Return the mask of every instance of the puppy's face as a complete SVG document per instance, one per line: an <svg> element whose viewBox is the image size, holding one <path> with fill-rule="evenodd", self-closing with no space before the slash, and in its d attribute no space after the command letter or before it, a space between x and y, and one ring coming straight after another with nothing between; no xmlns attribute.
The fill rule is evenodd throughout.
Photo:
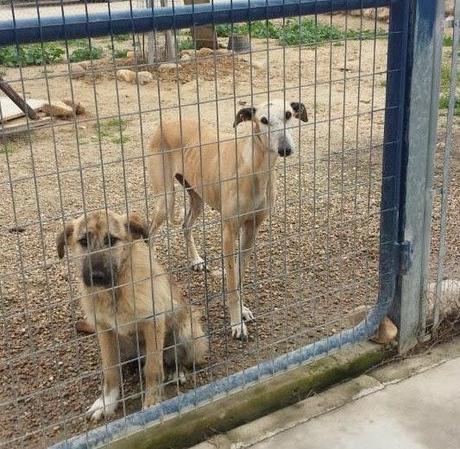
<svg viewBox="0 0 460 449"><path fill-rule="evenodd" d="M57 240L58 255L62 258L65 254L64 248L66 244L79 259L81 264L80 271L81 278L86 288L105 289L116 286L119 271L129 255L129 246L136 239L148 237L147 229L137 214L132 214L128 217L109 211L97 211L78 218L65 225L65 230L58 235Z"/></svg>
<svg viewBox="0 0 460 449"><path fill-rule="evenodd" d="M291 155L294 150L294 143L290 129L294 126L295 119L299 119L305 122L309 120L304 104L295 102L287 103L281 100L274 100L269 103L263 104L257 107L243 108L237 114L234 125L235 126L242 121L251 120L255 123L255 132L260 135L269 151L277 153L281 156L286 157Z"/></svg>

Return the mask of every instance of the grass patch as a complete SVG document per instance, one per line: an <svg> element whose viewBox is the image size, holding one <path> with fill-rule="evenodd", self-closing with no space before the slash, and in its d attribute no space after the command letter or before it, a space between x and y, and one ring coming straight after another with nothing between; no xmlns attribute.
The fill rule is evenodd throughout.
<svg viewBox="0 0 460 449"><path fill-rule="evenodd" d="M69 58L70 62L79 62L89 60L96 60L102 58L104 52L102 48L93 46L92 47L87 46L78 48L71 53Z"/></svg>
<svg viewBox="0 0 460 449"><path fill-rule="evenodd" d="M128 40L131 39L131 34L122 34L118 35L114 35L113 38L116 42L123 42Z"/></svg>
<svg viewBox="0 0 460 449"><path fill-rule="evenodd" d="M441 93L440 101L439 105L440 109L444 109L447 110L449 105L449 99L448 95L442 94ZM454 116L460 116L460 99L456 97L455 101L454 110Z"/></svg>
<svg viewBox="0 0 460 449"><path fill-rule="evenodd" d="M130 139L130 137L123 134L126 129L128 124L127 120L118 118L100 121L99 123L96 123L96 128L98 136L101 140L110 138L112 142L119 144L128 142Z"/></svg>
<svg viewBox="0 0 460 449"><path fill-rule="evenodd" d="M58 62L62 60L65 53L63 49L55 45L49 44L44 45L36 44L31 45L17 47L12 46L0 48L0 65L11 67L19 67L48 64Z"/></svg>
<svg viewBox="0 0 460 449"><path fill-rule="evenodd" d="M451 36L444 36L443 39L443 46L445 46L452 47L453 43L453 37Z"/></svg>
<svg viewBox="0 0 460 449"><path fill-rule="evenodd" d="M63 42L63 45L66 45L66 42L69 47L83 47L88 46L88 39L83 38L81 39L74 39Z"/></svg>
<svg viewBox="0 0 460 449"><path fill-rule="evenodd" d="M441 109L448 109L449 103L449 95L451 76L451 72L450 74L451 69L449 64L443 64L441 67L441 74L440 89L441 91L439 107ZM454 108L454 116L460 116L460 99L456 97ZM458 73L456 83L459 84L460 82L460 73Z"/></svg>
<svg viewBox="0 0 460 449"><path fill-rule="evenodd" d="M192 38L188 37L184 39L181 39L178 43L178 50L179 52L183 50L194 50L195 48L194 42Z"/></svg>
<svg viewBox="0 0 460 449"><path fill-rule="evenodd" d="M318 23L311 19L303 19L299 22L298 20L290 20L286 21L285 25L279 24L275 24L269 21L258 21L250 23L236 24L232 26L231 24L224 24L215 26L218 37L227 37L232 34L248 34L254 38L264 38L277 39L281 45L287 46L304 45L313 45L333 41L338 41L346 39L355 40L359 39L361 40L372 39L383 36L384 32L380 30L376 32L368 30L351 30L344 31L335 26Z"/></svg>
<svg viewBox="0 0 460 449"><path fill-rule="evenodd" d="M128 50L126 49L113 49L113 57L117 59L124 58L126 58L128 53Z"/></svg>

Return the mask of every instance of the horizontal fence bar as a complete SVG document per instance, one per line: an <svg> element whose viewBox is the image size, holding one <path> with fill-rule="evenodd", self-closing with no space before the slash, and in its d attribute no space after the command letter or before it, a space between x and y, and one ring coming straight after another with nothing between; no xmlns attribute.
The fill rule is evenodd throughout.
<svg viewBox="0 0 460 449"><path fill-rule="evenodd" d="M233 23L307 15L311 15L339 11L388 6L401 0L249 0L212 4L214 3L160 8L135 9L122 11L87 14L54 16L28 19L9 20L0 22L0 46L29 43L104 36L119 34L148 32L154 30L158 31L189 28L195 26L211 24Z"/></svg>

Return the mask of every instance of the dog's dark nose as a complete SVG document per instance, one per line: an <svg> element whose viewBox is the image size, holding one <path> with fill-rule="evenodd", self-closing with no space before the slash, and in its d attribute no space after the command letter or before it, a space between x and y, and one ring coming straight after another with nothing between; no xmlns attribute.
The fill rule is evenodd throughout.
<svg viewBox="0 0 460 449"><path fill-rule="evenodd" d="M104 285L108 283L107 275L104 271L96 269L92 271L91 278L93 285Z"/></svg>
<svg viewBox="0 0 460 449"><path fill-rule="evenodd" d="M292 148L289 146L280 146L278 149L278 154L283 157L286 157L291 155L292 153Z"/></svg>

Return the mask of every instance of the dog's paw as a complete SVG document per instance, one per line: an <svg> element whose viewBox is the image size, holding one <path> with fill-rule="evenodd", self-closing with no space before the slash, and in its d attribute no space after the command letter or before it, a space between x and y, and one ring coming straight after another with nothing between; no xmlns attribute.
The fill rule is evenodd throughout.
<svg viewBox="0 0 460 449"><path fill-rule="evenodd" d="M177 383L180 385L184 385L186 382L186 376L184 372L185 371L179 371L177 374L177 371L173 371L168 377L168 381L172 382Z"/></svg>
<svg viewBox="0 0 460 449"><path fill-rule="evenodd" d="M148 390L145 394L143 404L143 410L147 409L151 407L160 401L160 394L157 394L157 392L149 391Z"/></svg>
<svg viewBox="0 0 460 449"><path fill-rule="evenodd" d="M250 309L243 305L242 308L242 317L244 321L249 322L254 321L255 319L253 314Z"/></svg>
<svg viewBox="0 0 460 449"><path fill-rule="evenodd" d="M119 396L119 392L114 392L108 395L99 397L88 410L86 414L88 418L95 422L99 421L102 417L109 417L113 415L117 407L117 401Z"/></svg>
<svg viewBox="0 0 460 449"><path fill-rule="evenodd" d="M200 257L198 257L198 258L192 261L190 265L191 270L197 272L201 272L207 270L206 264L205 264L204 260Z"/></svg>
<svg viewBox="0 0 460 449"><path fill-rule="evenodd" d="M247 328L244 322L240 322L242 323L232 324L232 337L239 340L244 341L248 340L248 333Z"/></svg>

